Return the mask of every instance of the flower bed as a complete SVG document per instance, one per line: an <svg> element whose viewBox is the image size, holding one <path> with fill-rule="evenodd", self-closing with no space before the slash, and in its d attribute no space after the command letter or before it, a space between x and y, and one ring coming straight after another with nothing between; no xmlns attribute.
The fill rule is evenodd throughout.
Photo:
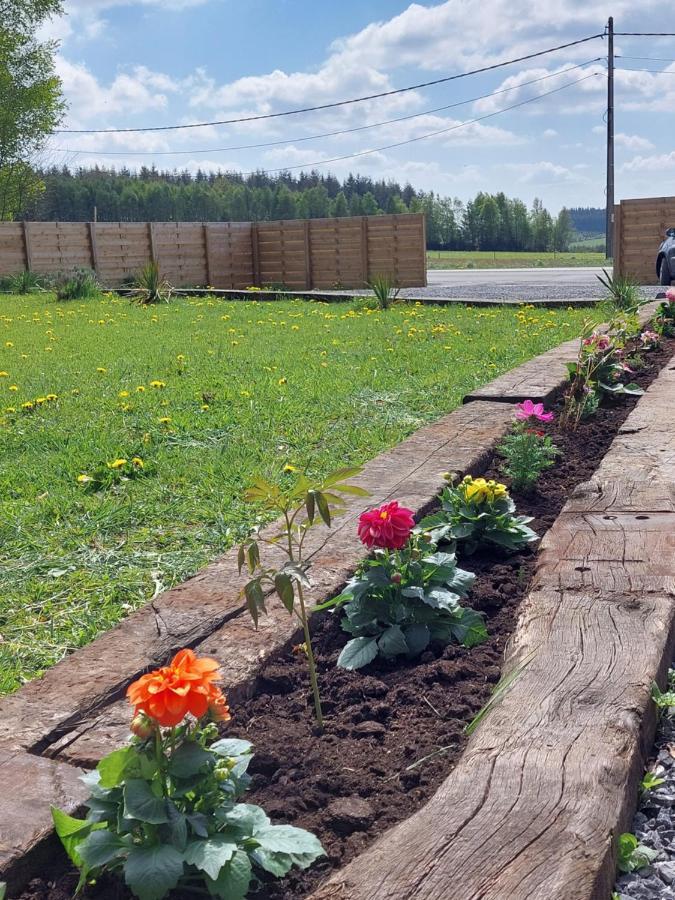
<svg viewBox="0 0 675 900"><path fill-rule="evenodd" d="M488 699L499 674L504 645L514 623L518 603L526 592L536 553L531 548L507 557L498 551L483 550L460 562L478 575L471 597L472 607L486 614L489 636L486 642L469 650L452 643L444 648L432 645L417 663L377 661L356 674L333 666L346 640L337 616L324 615L313 628L326 725L322 736L314 728L303 654L286 652L265 666L257 696L233 709L234 721L226 727L227 736L253 740L255 755L250 771L255 775L247 799L264 807L273 819L308 828L318 834L328 854L325 860L278 883L271 883L252 896L289 900L303 897L332 869L353 857L386 827L407 817L434 792L462 751L465 741L464 726ZM542 475L537 493L529 497L517 497L519 512L535 518L531 525L540 535L551 525L573 487L591 474L636 400L627 398L615 405L603 407L597 417L582 421L575 432L564 431L555 423L542 426L563 453L561 461ZM634 379L644 388L674 351L675 343L670 340L663 349L649 356L647 366ZM21 896L54 900L72 888L73 875L64 875L57 889L48 895L44 879ZM110 886L110 896L118 896L117 887ZM486 474L499 478L497 467ZM106 896L105 885L95 895Z"/></svg>

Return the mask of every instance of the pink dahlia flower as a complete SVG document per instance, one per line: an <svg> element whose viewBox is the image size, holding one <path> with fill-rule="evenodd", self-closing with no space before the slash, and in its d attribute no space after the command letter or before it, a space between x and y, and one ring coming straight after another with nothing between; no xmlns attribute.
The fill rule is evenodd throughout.
<svg viewBox="0 0 675 900"><path fill-rule="evenodd" d="M515 415L517 420L526 421L533 418L541 422L551 422L554 418L554 413L545 411L543 403L534 403L530 398L520 403L516 404L517 408Z"/></svg>
<svg viewBox="0 0 675 900"><path fill-rule="evenodd" d="M400 549L407 543L415 523L412 510L399 506L398 501L393 501L378 508L362 513L359 519L358 535L363 544L370 549L377 547L395 550Z"/></svg>

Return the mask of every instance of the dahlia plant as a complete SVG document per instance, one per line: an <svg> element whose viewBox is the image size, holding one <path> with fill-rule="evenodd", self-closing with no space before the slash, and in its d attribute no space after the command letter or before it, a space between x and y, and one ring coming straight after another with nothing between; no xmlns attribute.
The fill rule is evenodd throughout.
<svg viewBox="0 0 675 900"><path fill-rule="evenodd" d="M553 466L559 451L546 433L536 426L540 423L550 423L554 418L554 413L545 410L542 403L535 403L530 399L516 405L516 423L497 448L505 460L501 470L510 478L514 490L526 493L533 489L542 471Z"/></svg>
<svg viewBox="0 0 675 900"><path fill-rule="evenodd" d="M360 539L374 554L364 561L341 594L317 608L341 607L344 612L342 628L353 636L344 647L338 659L338 666L349 669L358 669L373 661L378 655L390 659L400 656L414 658L424 651L433 639L447 644L453 638L468 647L481 642L488 635L479 612L460 606L460 599L465 598L475 579L474 575L457 567L454 553L440 553L428 535L416 529L412 511L394 501L360 515L358 530Z"/></svg>
<svg viewBox="0 0 675 900"><path fill-rule="evenodd" d="M577 427L581 420L595 413L601 401L603 394L640 396L644 391L634 382L624 384L622 379L635 372L625 360L626 348L632 340L630 333L635 334L633 323L624 318L612 323L612 334L592 332L582 339L576 362L567 363L570 383L565 395L561 422L573 428Z"/></svg>
<svg viewBox="0 0 675 900"><path fill-rule="evenodd" d="M176 888L182 897L195 893L231 900L242 900L260 871L282 877L294 866L306 868L325 852L313 834L289 825L273 825L261 807L236 801L248 786L252 746L247 740L219 739L217 723L231 718L226 698L218 686L221 676L216 660L196 657L192 650L183 649L166 666L144 675L128 687L127 696L134 709L130 743L102 759L95 770L82 777L91 790L86 818L76 819L52 807L53 822L66 852L81 874L78 889L105 873L119 876L138 900L160 900Z"/></svg>
<svg viewBox="0 0 675 900"><path fill-rule="evenodd" d="M527 525L533 518L515 515L516 507L504 484L468 475L458 484L454 484L452 476L448 475L449 484L440 495L441 511L422 520L420 527L428 531L432 542L462 543L463 552L470 554L484 544L493 544L507 551L516 551L537 540L539 536Z"/></svg>
<svg viewBox="0 0 675 900"><path fill-rule="evenodd" d="M662 334L668 337L675 336L675 289L669 288L666 292L665 299L660 305L657 311L656 320L657 326Z"/></svg>
<svg viewBox="0 0 675 900"><path fill-rule="evenodd" d="M323 717L315 661L309 626L309 612L305 603L304 589L310 585L307 573L309 566L304 557L304 543L309 529L320 521L330 527L333 515L344 508L345 502L341 495L348 494L364 497L368 496L368 491L344 481L362 472L360 467L339 469L320 481L311 481L301 472L286 486L281 486L258 479L245 495L247 500L259 504L264 511L278 516L283 520L280 529L273 537L266 537L258 527L239 549L239 573L246 565L252 577L243 590L249 611L256 625L261 611L266 613L265 604L266 593L275 592L289 613L297 617L302 626L304 634L303 648L306 653L317 723L322 729ZM260 543L280 548L288 559L282 568L264 568L261 562ZM296 471L292 465L285 468L290 475Z"/></svg>

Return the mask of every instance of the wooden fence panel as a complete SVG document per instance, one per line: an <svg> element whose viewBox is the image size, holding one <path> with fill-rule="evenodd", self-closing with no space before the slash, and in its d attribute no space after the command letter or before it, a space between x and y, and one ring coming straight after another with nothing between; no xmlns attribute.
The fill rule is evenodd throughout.
<svg viewBox="0 0 675 900"><path fill-rule="evenodd" d="M205 226L206 232L209 285L217 288L242 289L254 285L253 257L252 248L252 222L224 222L222 223L209 223Z"/></svg>
<svg viewBox="0 0 675 900"><path fill-rule="evenodd" d="M656 267L656 258L658 247L664 238L666 229L675 226L675 196L634 200L623 200L615 208L614 259L615 272L625 275L630 275L644 283L653 284L657 282Z"/></svg>
<svg viewBox="0 0 675 900"><path fill-rule="evenodd" d="M25 222L25 238L31 269L38 274L50 274L69 271L79 268L92 268L91 248L87 223L35 222Z"/></svg>
<svg viewBox="0 0 675 900"><path fill-rule="evenodd" d="M151 252L149 231L147 223L114 223L98 223L93 226L96 248L97 274L104 285L112 287L118 286L125 280L135 278L142 269L151 259Z"/></svg>
<svg viewBox="0 0 675 900"><path fill-rule="evenodd" d="M15 274L28 268L23 222L1 222L0 227L0 259L1 263L0 274Z"/></svg>
<svg viewBox="0 0 675 900"><path fill-rule="evenodd" d="M85 223L38 222L0 223L0 275L13 274L25 268L49 274L81 267L95 268L103 285L114 287L135 276L152 258L158 262L162 275L177 287L211 286L215 288L232 289L278 284L293 290L344 288L362 289L374 275L389 274L401 288L426 285L426 259L424 217L420 214L397 215L266 222L185 223L181 222L134 223L119 222Z"/></svg>

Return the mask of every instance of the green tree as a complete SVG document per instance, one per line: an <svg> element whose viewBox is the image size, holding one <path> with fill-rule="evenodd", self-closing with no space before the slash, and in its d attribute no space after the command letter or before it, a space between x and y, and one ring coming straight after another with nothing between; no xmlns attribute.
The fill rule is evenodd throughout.
<svg viewBox="0 0 675 900"><path fill-rule="evenodd" d="M344 192L340 190L330 205L331 215L335 217L343 217L349 215L349 207Z"/></svg>
<svg viewBox="0 0 675 900"><path fill-rule="evenodd" d="M363 215L375 215L380 212L377 201L372 193L369 191L363 195L361 205Z"/></svg>
<svg viewBox="0 0 675 900"><path fill-rule="evenodd" d="M555 221L553 229L553 249L559 251L567 251L574 234L574 229L572 219L569 210L563 207L560 211Z"/></svg>
<svg viewBox="0 0 675 900"><path fill-rule="evenodd" d="M61 82L55 74L53 57L56 46L54 42L39 42L34 38L35 29L49 17L61 11L61 4L55 0L0 0L0 219L12 219L43 186L33 167L36 156L43 148L46 140L63 117L65 106L61 96Z"/></svg>

